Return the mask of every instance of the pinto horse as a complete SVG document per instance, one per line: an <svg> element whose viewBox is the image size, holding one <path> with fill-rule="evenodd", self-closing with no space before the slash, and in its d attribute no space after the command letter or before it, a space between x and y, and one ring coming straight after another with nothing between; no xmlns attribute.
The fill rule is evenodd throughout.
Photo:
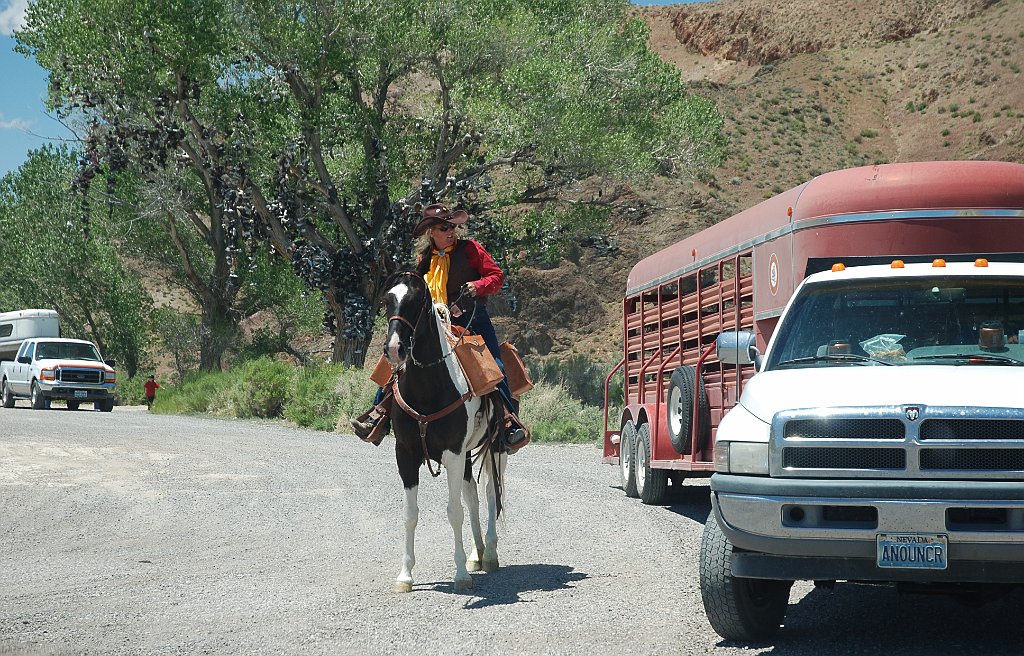
<svg viewBox="0 0 1024 656"><path fill-rule="evenodd" d="M508 457L501 436L502 401L496 392L481 397L471 396L468 382L456 359L440 317L424 279L415 271L399 271L385 282L388 329L384 350L395 374L393 378L392 425L396 438L396 460L405 491L404 517L405 541L400 571L394 585L395 592L410 592L413 585L414 539L418 518L417 493L421 466L425 463L433 476L439 476L441 469L434 473L432 461L440 462L447 472L448 496L447 515L454 535L455 551L455 590L466 590L472 587L471 571L495 572L498 567L496 523L502 509L503 477ZM473 549L467 560L463 541L464 501L468 509L473 537ZM481 531L478 486L484 486L487 505L487 535ZM479 480L473 476L473 458L467 456L474 450L481 463Z"/></svg>

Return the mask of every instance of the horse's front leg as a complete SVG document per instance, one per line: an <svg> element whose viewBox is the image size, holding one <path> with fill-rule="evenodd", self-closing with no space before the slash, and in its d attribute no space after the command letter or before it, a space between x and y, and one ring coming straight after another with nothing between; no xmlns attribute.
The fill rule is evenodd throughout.
<svg viewBox="0 0 1024 656"><path fill-rule="evenodd" d="M448 518L452 528L455 546L454 558L456 567L455 580L455 591L472 589L473 583L466 566L467 558L463 543L463 530L464 514L461 500L462 486L466 457L465 452L455 454L449 451L445 451L442 456L442 462L447 471L449 498L447 509Z"/></svg>
<svg viewBox="0 0 1024 656"><path fill-rule="evenodd" d="M476 482L472 474L472 460L467 456L462 485L462 497L469 514L470 522L473 538L473 547L467 561L467 567L469 571L479 571L481 567L480 563L484 548L484 543L480 521L479 506L479 496Z"/></svg>
<svg viewBox="0 0 1024 656"><path fill-rule="evenodd" d="M418 484L405 489L404 514L405 536L404 551L400 571L392 589L397 593L411 592L413 585L412 571L415 564L414 543L415 530L418 522Z"/></svg>

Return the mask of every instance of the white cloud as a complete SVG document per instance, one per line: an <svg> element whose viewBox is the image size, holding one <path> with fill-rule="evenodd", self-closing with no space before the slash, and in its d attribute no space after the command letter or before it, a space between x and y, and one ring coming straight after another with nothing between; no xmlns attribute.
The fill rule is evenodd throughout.
<svg viewBox="0 0 1024 656"><path fill-rule="evenodd" d="M0 113L0 130L14 129L17 130L28 130L30 126L30 122L24 119L16 118L6 119L3 113Z"/></svg>
<svg viewBox="0 0 1024 656"><path fill-rule="evenodd" d="M16 29L20 29L24 23L26 10L30 0L0 0L0 35L11 36Z"/></svg>

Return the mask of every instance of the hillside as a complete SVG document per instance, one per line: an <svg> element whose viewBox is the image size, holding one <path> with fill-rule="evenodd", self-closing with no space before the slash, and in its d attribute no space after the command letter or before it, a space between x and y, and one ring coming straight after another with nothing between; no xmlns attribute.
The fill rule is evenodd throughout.
<svg viewBox="0 0 1024 656"><path fill-rule="evenodd" d="M1024 0L839 0L825 3L808 0L721 0L705 4L636 9L651 27L651 48L678 67L697 93L713 98L725 116L725 131L730 144L727 158L708 185L680 179L656 179L626 190L621 197L614 237L620 248L607 256L585 248L575 260L553 270L525 269L516 279L519 311L496 319L499 328L527 354L562 357L575 353L614 363L621 349L620 298L629 268L641 258L742 209L826 171L867 164L904 161L983 158L1024 162Z"/></svg>

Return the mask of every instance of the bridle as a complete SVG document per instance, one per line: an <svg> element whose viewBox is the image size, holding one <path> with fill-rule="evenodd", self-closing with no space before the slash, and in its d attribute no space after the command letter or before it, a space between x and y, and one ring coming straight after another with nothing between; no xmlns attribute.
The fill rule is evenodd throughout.
<svg viewBox="0 0 1024 656"><path fill-rule="evenodd" d="M415 356L415 342L420 322L433 306L428 302L429 294L429 289L427 295L422 302L414 323L405 317L397 314L388 317L388 322L399 320L411 329L409 344L409 357L417 367L424 368L435 366L443 362L454 353L454 346L452 346L438 358L426 363L420 362ZM398 272L395 277L406 277L418 279L426 286L426 282L423 276L416 272L410 271ZM447 305L448 309L458 304L466 294L462 292L453 302ZM474 303L472 312L468 323L471 324L476 312L476 304ZM464 334L459 336L459 344L462 341Z"/></svg>

